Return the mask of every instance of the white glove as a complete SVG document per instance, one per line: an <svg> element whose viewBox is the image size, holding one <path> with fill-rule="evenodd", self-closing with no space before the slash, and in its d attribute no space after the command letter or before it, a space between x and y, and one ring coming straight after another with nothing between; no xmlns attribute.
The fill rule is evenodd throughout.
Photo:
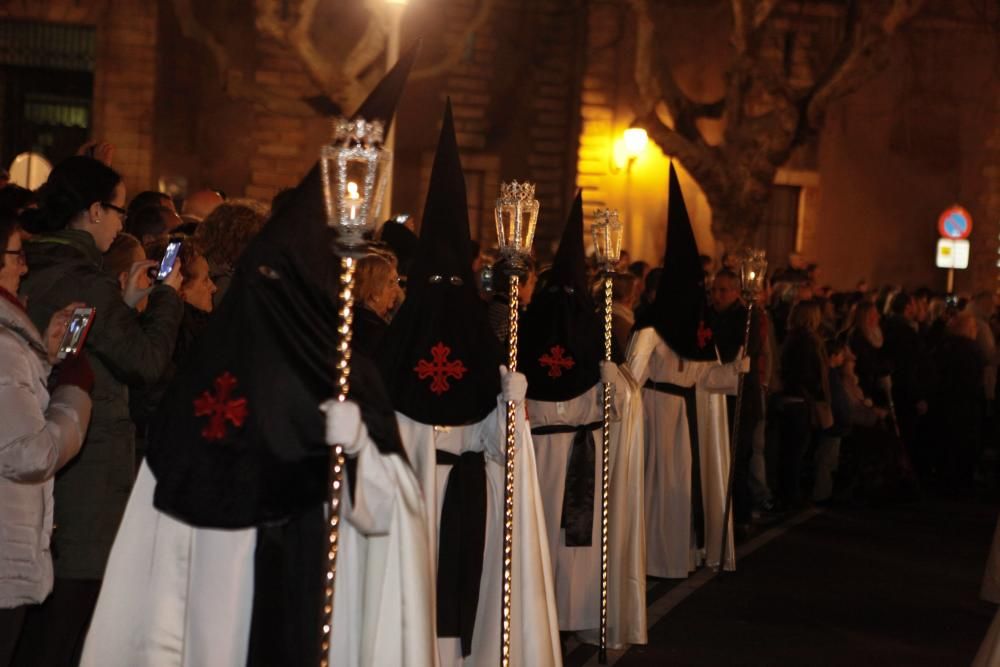
<svg viewBox="0 0 1000 667"><path fill-rule="evenodd" d="M617 383L620 372L618 366L613 362L604 360L600 360L600 377L602 383L611 384Z"/></svg>
<svg viewBox="0 0 1000 667"><path fill-rule="evenodd" d="M368 439L367 429L361 417L360 409L355 402L348 400L342 402L336 399L330 399L319 406L327 414L327 425L326 436L327 444L331 446L338 444L344 445L345 453L352 455L357 454Z"/></svg>
<svg viewBox="0 0 1000 667"><path fill-rule="evenodd" d="M737 368L737 372L741 374L746 374L750 372L751 366L751 360L750 356L746 355L742 346L741 346L738 352L735 362Z"/></svg>
<svg viewBox="0 0 1000 667"><path fill-rule="evenodd" d="M499 368L501 378L502 396L505 401L517 403L523 402L526 396L527 386L527 381L526 376L518 372L510 372L506 365L501 365Z"/></svg>

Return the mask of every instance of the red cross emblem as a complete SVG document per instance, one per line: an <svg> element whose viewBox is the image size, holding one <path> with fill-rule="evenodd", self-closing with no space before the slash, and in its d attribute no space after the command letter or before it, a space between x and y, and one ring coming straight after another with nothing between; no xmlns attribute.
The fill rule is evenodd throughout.
<svg viewBox="0 0 1000 667"><path fill-rule="evenodd" d="M202 430L202 436L207 440L221 440L225 437L227 421L237 427L242 426L248 414L246 398L231 399L233 390L238 383L233 375L226 371L214 381L215 394L205 391L201 396L194 400L195 417L210 416L209 424Z"/></svg>
<svg viewBox="0 0 1000 667"><path fill-rule="evenodd" d="M575 362L571 356L564 357L565 350L561 345L556 345L551 348L549 353L543 354L539 359L539 365L549 367L548 376L554 378L561 377L564 368L568 370L574 366Z"/></svg>
<svg viewBox="0 0 1000 667"><path fill-rule="evenodd" d="M700 321L697 332L697 344L699 348L704 348L713 336L711 328L706 327L704 321Z"/></svg>
<svg viewBox="0 0 1000 667"><path fill-rule="evenodd" d="M432 378L430 390L439 396L450 389L448 378L451 377L460 380L468 370L461 360L448 361L452 349L439 341L436 345L431 348L432 361L420 360L414 369L420 380Z"/></svg>

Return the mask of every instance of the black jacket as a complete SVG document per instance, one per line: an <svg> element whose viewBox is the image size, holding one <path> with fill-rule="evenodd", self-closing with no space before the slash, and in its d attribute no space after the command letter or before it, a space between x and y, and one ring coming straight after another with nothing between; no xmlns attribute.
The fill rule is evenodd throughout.
<svg viewBox="0 0 1000 667"><path fill-rule="evenodd" d="M76 230L65 230L25 243L29 269L21 290L27 298L29 316L42 332L54 312L77 300L97 309L83 350L94 370L93 411L87 437L79 455L60 472L55 485L55 522L58 526L53 539L56 577L100 579L135 478L134 428L129 413L129 384L152 383L160 378L171 358L183 310L181 299L172 288L160 285L152 290L146 311L140 315L124 303L119 282L101 271L102 256L89 233Z"/></svg>

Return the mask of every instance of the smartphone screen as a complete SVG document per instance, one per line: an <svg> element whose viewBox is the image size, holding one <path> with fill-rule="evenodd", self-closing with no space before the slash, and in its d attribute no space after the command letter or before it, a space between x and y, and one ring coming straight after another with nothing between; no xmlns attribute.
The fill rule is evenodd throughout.
<svg viewBox="0 0 1000 667"><path fill-rule="evenodd" d="M170 241L167 246L164 256L160 264L159 270L156 277L157 281L162 281L168 277L172 270L183 241L176 241Z"/></svg>
<svg viewBox="0 0 1000 667"><path fill-rule="evenodd" d="M95 309L90 307L76 308L73 313L57 352L57 358L62 359L77 355L82 348L95 313Z"/></svg>

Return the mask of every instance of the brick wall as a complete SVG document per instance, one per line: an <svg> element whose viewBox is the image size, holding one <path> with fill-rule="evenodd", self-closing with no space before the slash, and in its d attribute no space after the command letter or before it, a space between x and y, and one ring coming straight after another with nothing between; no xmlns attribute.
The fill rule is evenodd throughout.
<svg viewBox="0 0 1000 667"><path fill-rule="evenodd" d="M130 193L155 186L153 136L157 35L157 3L147 0L52 0L47 2L9 2L0 8L0 18L7 18L95 25L97 40L92 125L92 136L113 143L116 148L113 166L124 175Z"/></svg>
<svg viewBox="0 0 1000 667"><path fill-rule="evenodd" d="M534 182L541 209L535 249L540 258L548 259L562 229L572 195L578 122L579 70L583 31L579 1L543 0L528 3L516 0L496 0L482 26L470 34L468 28L481 9L483 0L444 0L424 6L425 15L440 18L416 27L425 40L425 53L408 88L398 122L396 209L418 213L422 209L436 137L444 99L450 96L466 176L472 233L487 248L495 244L493 209L501 181L526 180ZM457 44L463 46L461 58L438 75L425 78L419 74L420 69L436 63L444 51Z"/></svg>

